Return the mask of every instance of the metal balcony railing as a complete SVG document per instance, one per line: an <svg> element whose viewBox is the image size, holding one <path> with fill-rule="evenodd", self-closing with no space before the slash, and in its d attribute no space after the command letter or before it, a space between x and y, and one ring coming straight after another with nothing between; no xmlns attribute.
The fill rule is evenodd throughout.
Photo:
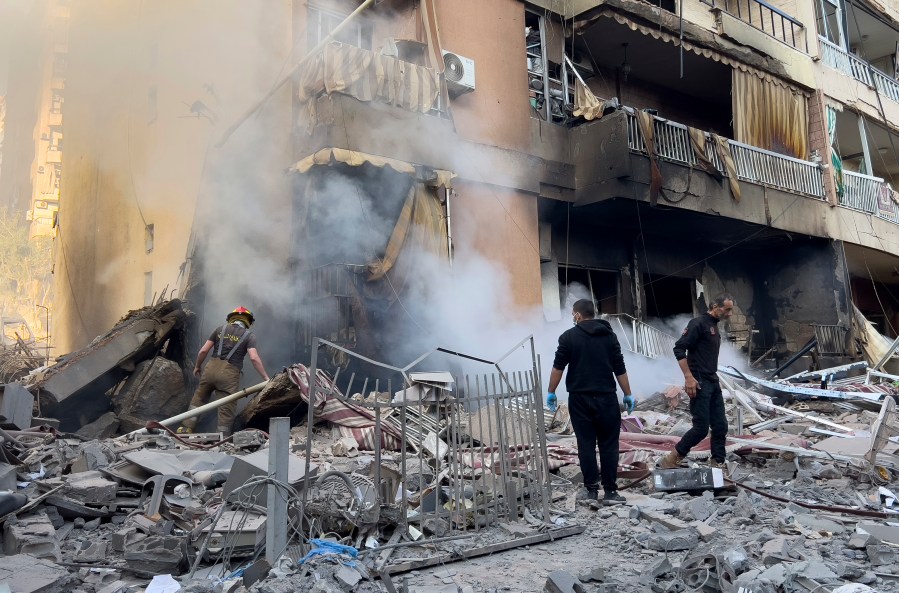
<svg viewBox="0 0 899 593"><path fill-rule="evenodd" d="M883 179L850 171L843 171L844 193L840 200L840 205L872 214L877 212L878 197L883 183Z"/></svg>
<svg viewBox="0 0 899 593"><path fill-rule="evenodd" d="M865 212L895 223L899 223L899 205L895 204L889 195L891 191L889 185L881 178L848 171L843 171L844 194L840 199L840 205L853 209Z"/></svg>
<svg viewBox="0 0 899 593"><path fill-rule="evenodd" d="M762 0L701 0L714 8L718 8L776 39L798 50L808 53L808 44L804 25L796 19Z"/></svg>
<svg viewBox="0 0 899 593"><path fill-rule="evenodd" d="M732 140L728 140L739 180L764 185L821 199L825 197L822 173L818 166L814 163L768 151ZM654 117L655 142L657 154L663 159L694 167L697 162L685 125ZM630 150L646 154L646 148L633 111L628 109L628 141ZM707 133L706 155L719 171L727 175L711 139Z"/></svg>
<svg viewBox="0 0 899 593"><path fill-rule="evenodd" d="M899 82L893 78L872 66L871 71L873 76L875 88L883 95L898 103L899 103Z"/></svg>
<svg viewBox="0 0 899 593"><path fill-rule="evenodd" d="M844 356L848 354L848 329L838 325L826 325L812 324L817 342L817 348L820 355L831 355Z"/></svg>
<svg viewBox="0 0 899 593"><path fill-rule="evenodd" d="M601 316L609 322L624 348L632 352L651 358L673 357L673 348L676 341L674 337L627 314L610 314Z"/></svg>
<svg viewBox="0 0 899 593"><path fill-rule="evenodd" d="M831 67L860 81L869 86L874 86L870 76L867 62L847 52L837 45L820 36L819 40L821 48L822 57L825 63Z"/></svg>
<svg viewBox="0 0 899 593"><path fill-rule="evenodd" d="M877 90L881 94L894 101L899 103L899 81L869 64L865 61L851 54L824 38L819 36L823 59L825 63L834 68Z"/></svg>

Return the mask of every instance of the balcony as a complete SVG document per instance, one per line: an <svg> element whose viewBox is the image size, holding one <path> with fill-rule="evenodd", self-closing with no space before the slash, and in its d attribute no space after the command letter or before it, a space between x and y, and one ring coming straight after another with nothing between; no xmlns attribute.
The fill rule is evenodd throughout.
<svg viewBox="0 0 899 593"><path fill-rule="evenodd" d="M804 25L791 16L762 0L700 0L715 9L721 10L778 40L800 51L808 53L808 45Z"/></svg>
<svg viewBox="0 0 899 593"><path fill-rule="evenodd" d="M818 199L825 199L822 170L814 163L768 151L734 141L728 140L739 180L769 187ZM685 125L655 117L654 124L657 153L660 158L691 167L697 166L697 160ZM647 154L635 115L631 110L627 112L628 147L631 151ZM725 168L714 148L714 144L707 134L706 157L726 176Z"/></svg>
<svg viewBox="0 0 899 593"><path fill-rule="evenodd" d="M867 86L875 89L883 95L899 104L899 82L883 72L872 66L867 62L847 52L837 45L819 36L822 59L828 66L854 78Z"/></svg>
<svg viewBox="0 0 899 593"><path fill-rule="evenodd" d="M890 186L881 178L848 171L843 171L844 193L839 200L841 206L868 213L883 219L899 224L899 205L892 201Z"/></svg>

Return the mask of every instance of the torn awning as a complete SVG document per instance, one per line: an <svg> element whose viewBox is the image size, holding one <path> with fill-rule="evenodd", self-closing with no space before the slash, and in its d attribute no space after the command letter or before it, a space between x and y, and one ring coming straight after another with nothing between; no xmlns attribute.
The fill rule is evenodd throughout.
<svg viewBox="0 0 899 593"><path fill-rule="evenodd" d="M389 167L395 171L414 176L423 167L401 160L339 148L324 148L298 161L290 170L292 172L305 173L315 166L325 166L340 163L355 167L367 164L380 168ZM452 187L452 179L457 175L450 171L435 169L428 169L436 175L436 179L430 180L425 184L432 187Z"/></svg>
<svg viewBox="0 0 899 593"><path fill-rule="evenodd" d="M804 92L784 80L757 68L726 56L719 52L701 46L687 40L682 41L678 35L667 32L656 27L649 26L636 22L627 16L614 12L604 12L594 19L605 17L613 19L620 24L624 25L632 30L676 46L683 44L684 49L696 54L730 66L735 69L752 74L772 84L787 88L794 92ZM576 30L586 28L583 26L576 26Z"/></svg>
<svg viewBox="0 0 899 593"><path fill-rule="evenodd" d="M439 91L438 75L435 70L350 45L335 42L324 47L320 53L312 58L300 74L298 82L298 99L305 104L322 94L341 93L351 96L361 101L379 101L414 111L426 113L434 107Z"/></svg>

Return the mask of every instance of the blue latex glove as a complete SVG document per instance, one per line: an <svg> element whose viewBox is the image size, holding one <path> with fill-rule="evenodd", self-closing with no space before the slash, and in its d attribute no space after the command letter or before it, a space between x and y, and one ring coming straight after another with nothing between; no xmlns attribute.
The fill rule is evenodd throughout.
<svg viewBox="0 0 899 593"><path fill-rule="evenodd" d="M547 396L546 401L548 407L552 412L556 412L557 408L557 398L555 392L548 392Z"/></svg>
<svg viewBox="0 0 899 593"><path fill-rule="evenodd" d="M629 415L635 409L636 401L633 395L625 395L623 398L623 403L626 409Z"/></svg>

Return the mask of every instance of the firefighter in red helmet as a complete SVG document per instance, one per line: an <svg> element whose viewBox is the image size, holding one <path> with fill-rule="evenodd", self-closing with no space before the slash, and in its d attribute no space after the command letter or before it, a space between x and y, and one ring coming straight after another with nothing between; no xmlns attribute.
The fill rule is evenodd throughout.
<svg viewBox="0 0 899 593"><path fill-rule="evenodd" d="M194 373L200 379L200 383L189 405L189 410L205 405L211 396L216 400L238 391L244 358L248 356L254 368L267 382L270 378L257 351L255 334L249 330L255 319L251 311L240 305L226 316L226 324L217 328L209 337L198 353ZM233 401L218 407L218 431L230 436L237 407L237 401ZM179 432L191 432L196 426L197 416L183 421ZM209 353L213 353L206 366L200 370Z"/></svg>

